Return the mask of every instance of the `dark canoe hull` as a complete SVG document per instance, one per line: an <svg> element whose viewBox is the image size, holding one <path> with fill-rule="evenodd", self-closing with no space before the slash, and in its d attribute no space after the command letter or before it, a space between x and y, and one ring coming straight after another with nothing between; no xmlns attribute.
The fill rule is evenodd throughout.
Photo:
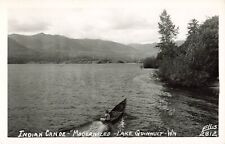
<svg viewBox="0 0 225 144"><path fill-rule="evenodd" d="M109 114L110 114L110 121L108 122L115 123L121 118L125 111L126 103L126 98L122 101L111 110Z"/></svg>

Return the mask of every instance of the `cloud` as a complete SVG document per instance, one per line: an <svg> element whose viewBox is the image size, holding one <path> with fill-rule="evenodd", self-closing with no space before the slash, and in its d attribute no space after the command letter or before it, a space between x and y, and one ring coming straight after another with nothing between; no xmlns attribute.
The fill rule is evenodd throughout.
<svg viewBox="0 0 225 144"><path fill-rule="evenodd" d="M113 26L114 29L119 29L117 30L126 29L140 29L151 28L153 26L152 23L148 22L146 19L141 19L127 18L123 18L125 19L120 19L115 22Z"/></svg>
<svg viewBox="0 0 225 144"><path fill-rule="evenodd" d="M8 29L9 33L32 34L42 32L50 34L57 34L79 39L80 38L101 39L114 41L124 43L147 43L156 42L159 40L158 27L159 16L164 8L159 7L145 8L75 8L57 8L49 9L41 8L31 9L27 8L21 9L10 9L9 14ZM171 16L173 23L180 28L178 39L185 39L187 31L187 24L192 18L196 18L200 21L204 21L206 16L211 16L217 14L217 10L201 7L194 8L184 7L180 7L178 8L167 8L168 12Z"/></svg>
<svg viewBox="0 0 225 144"><path fill-rule="evenodd" d="M12 19L8 21L8 28L9 32L35 32L44 31L48 30L49 26L49 24L45 22L41 21L43 22L33 22L35 21L29 22L21 22L14 19Z"/></svg>
<svg viewBox="0 0 225 144"><path fill-rule="evenodd" d="M123 12L125 11L118 10L113 16L111 21L113 30L114 29L120 30L127 29L140 29L153 28L153 27L158 24L154 21L151 21L151 18L147 15L139 12L141 12L140 10L128 11Z"/></svg>

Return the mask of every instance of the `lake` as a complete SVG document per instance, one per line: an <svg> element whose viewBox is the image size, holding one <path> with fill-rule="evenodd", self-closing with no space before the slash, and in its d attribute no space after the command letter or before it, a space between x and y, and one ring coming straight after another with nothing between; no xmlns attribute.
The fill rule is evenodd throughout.
<svg viewBox="0 0 225 144"><path fill-rule="evenodd" d="M128 131L135 131L139 130L145 132L165 132L169 130L176 132L176 136L199 136L204 126L209 124L218 125L218 94L210 89L181 89L169 87L164 83L160 82L154 75L155 69L140 69L137 64L10 64L8 67L8 137L17 137L21 129L27 132L40 132L48 130L57 131L64 129L73 129L96 120L103 116L106 109L111 109L122 100L127 97L127 105L125 113L122 119L123 125L123 130Z"/></svg>

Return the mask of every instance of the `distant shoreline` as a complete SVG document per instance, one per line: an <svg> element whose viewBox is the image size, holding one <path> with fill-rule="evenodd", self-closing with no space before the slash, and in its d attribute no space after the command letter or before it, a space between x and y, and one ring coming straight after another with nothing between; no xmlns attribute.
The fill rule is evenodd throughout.
<svg viewBox="0 0 225 144"><path fill-rule="evenodd" d="M98 64L96 65L103 64L140 64L138 63L131 63L133 62L125 63L115 63L111 62L113 63L7 63L10 64Z"/></svg>

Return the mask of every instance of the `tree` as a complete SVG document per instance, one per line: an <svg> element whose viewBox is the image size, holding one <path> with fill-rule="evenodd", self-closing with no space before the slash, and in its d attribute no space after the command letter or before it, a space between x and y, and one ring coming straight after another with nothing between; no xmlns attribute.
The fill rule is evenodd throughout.
<svg viewBox="0 0 225 144"><path fill-rule="evenodd" d="M158 31L161 35L160 39L160 43L158 43L157 47L158 47L162 50L160 51L164 51L166 47L170 46L174 44L173 40L176 36L178 34L178 30L179 28L174 25L171 20L170 15L168 15L166 10L163 10L163 11L160 16L160 22L158 23L159 31Z"/></svg>
<svg viewBox="0 0 225 144"><path fill-rule="evenodd" d="M198 21L196 19L192 19L190 23L188 23L188 28L187 26L188 30L188 37L191 36L196 35L198 33L199 27Z"/></svg>
<svg viewBox="0 0 225 144"><path fill-rule="evenodd" d="M205 52L201 54L201 51L199 55L203 55L201 56L205 58L202 61L201 65L203 70L207 72L210 76L212 78L217 78L218 76L218 44L219 36L218 32L219 28L219 17L217 16L213 16L215 17L209 18L200 26L199 35L200 33L200 41L204 44L202 48L204 51Z"/></svg>
<svg viewBox="0 0 225 144"><path fill-rule="evenodd" d="M200 25L199 25L197 20L196 19L192 19L188 24L187 28L188 30L187 38L184 44L181 46L182 52L185 56L187 61L185 62L189 63L193 62L194 58L194 54L195 50L199 47L199 29Z"/></svg>

